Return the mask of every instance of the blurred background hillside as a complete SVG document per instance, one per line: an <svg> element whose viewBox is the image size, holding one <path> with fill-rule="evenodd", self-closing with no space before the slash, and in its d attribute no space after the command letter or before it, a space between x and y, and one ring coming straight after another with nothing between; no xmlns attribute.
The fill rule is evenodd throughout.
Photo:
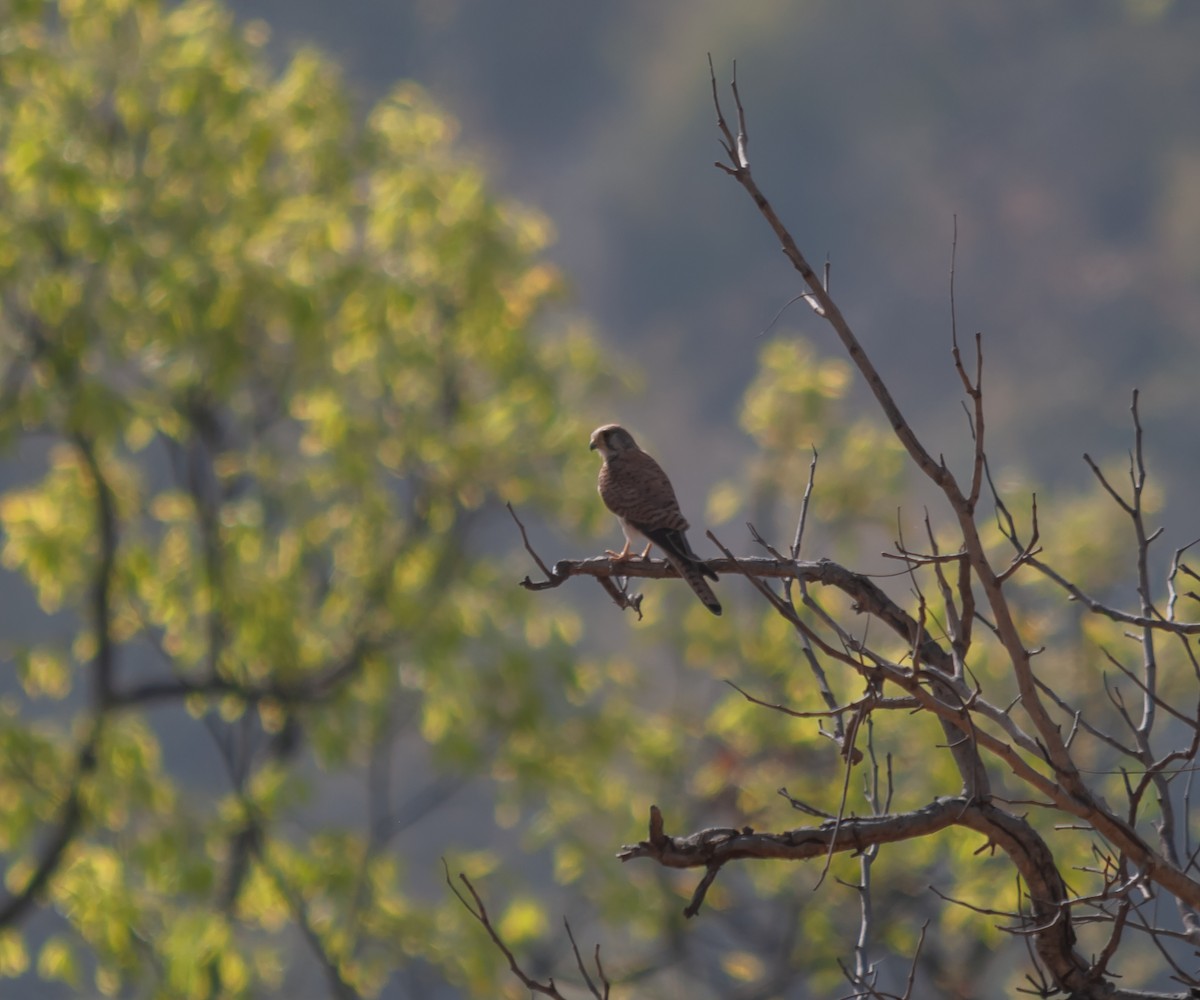
<svg viewBox="0 0 1200 1000"><path fill-rule="evenodd" d="M320 3L239 0L236 10L269 23L279 55L312 43L337 57L366 100L401 78L417 79L462 121L464 144L485 163L499 189L544 210L557 228L556 256L573 282L574 304L645 376L644 393L617 412L594 415L633 423L665 454L703 453L703 464L676 463L690 494L736 468L746 445L735 426L739 397L752 375L761 332L798 286L745 195L711 165L718 152L704 56L710 51L724 83L736 58L751 126L751 160L760 181L813 262L829 255L840 303L932 444L955 455L965 432L949 358L949 268L954 217L958 218L957 299L960 332L984 332L994 462L1052 482L1088 485L1080 452L1125 451L1130 390L1140 386L1155 472L1194 490L1193 384L1200 357L1200 87L1200 7L1160 0L962 5L946 0L883 4L841 0L731 4L701 0L565 4L551 0ZM777 327L815 334L823 352L835 346L795 305Z"/></svg>

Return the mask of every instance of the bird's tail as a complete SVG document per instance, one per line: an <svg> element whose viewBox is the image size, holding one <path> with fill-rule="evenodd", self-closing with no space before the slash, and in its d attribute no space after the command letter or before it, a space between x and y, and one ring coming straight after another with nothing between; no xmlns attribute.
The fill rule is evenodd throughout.
<svg viewBox="0 0 1200 1000"><path fill-rule="evenodd" d="M691 588L700 600L713 614L718 616L722 614L722 607L711 588L705 580L703 575L708 575L716 580L716 575L703 563L698 560L693 561L682 559L672 554L664 553L681 577Z"/></svg>

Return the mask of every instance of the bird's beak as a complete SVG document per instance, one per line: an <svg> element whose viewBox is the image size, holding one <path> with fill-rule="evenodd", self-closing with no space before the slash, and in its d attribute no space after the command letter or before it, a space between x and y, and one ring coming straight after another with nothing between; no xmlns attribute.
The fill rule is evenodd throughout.
<svg viewBox="0 0 1200 1000"><path fill-rule="evenodd" d="M595 450L597 449L597 445L595 441L594 440L590 442L589 446L589 450Z"/></svg>

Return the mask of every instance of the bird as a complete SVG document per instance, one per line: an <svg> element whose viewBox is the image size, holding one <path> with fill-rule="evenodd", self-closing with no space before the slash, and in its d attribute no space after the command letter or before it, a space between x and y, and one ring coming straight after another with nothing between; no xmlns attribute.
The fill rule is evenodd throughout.
<svg viewBox="0 0 1200 1000"><path fill-rule="evenodd" d="M722 607L704 577L717 581L719 576L692 550L685 533L690 525L683 515L670 480L656 460L640 448L629 431L617 424L607 424L596 429L591 436L589 449L598 451L603 458L598 479L598 491L606 507L617 516L625 536L625 545L620 554L606 549L606 554L616 560L629 560L631 548L639 537L648 542L640 557L646 559L652 546L657 544L665 557L711 613L721 615Z"/></svg>

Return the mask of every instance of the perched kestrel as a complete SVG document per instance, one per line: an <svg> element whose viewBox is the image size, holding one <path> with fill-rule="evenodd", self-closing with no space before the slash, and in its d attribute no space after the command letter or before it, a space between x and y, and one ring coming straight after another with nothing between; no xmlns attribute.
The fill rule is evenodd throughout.
<svg viewBox="0 0 1200 1000"><path fill-rule="evenodd" d="M613 559L624 560L630 558L630 548L639 537L648 542L640 556L646 558L652 545L658 545L665 557L713 614L720 615L723 609L704 577L717 581L718 577L693 551L685 535L689 525L682 513L668 477L655 459L640 449L628 431L615 423L597 428L591 436L590 449L599 451L604 460L598 477L598 489L603 502L619 519L627 542L620 553L608 552Z"/></svg>

